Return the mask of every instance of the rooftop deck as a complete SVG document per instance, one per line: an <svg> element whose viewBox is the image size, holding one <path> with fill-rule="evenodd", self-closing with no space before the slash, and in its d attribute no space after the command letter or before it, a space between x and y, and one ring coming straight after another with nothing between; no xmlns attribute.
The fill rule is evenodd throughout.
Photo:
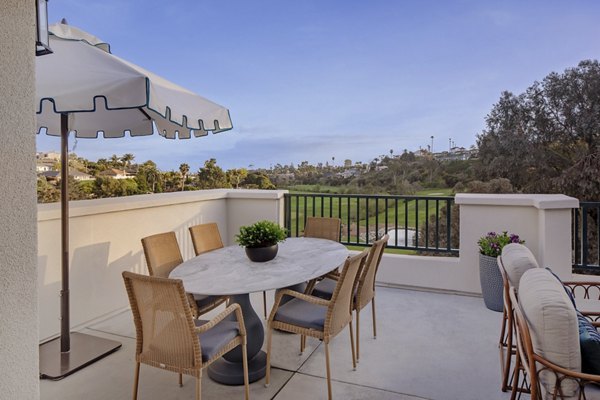
<svg viewBox="0 0 600 400"><path fill-rule="evenodd" d="M349 344L349 335L342 332L332 342L330 351L334 399L371 399L502 400L510 398L509 394L500 392L500 368L497 345L502 314L485 309L482 298L462 295L410 290L379 286L377 292L378 337L374 340L372 335L370 306L361 312L361 355L357 370L353 372ZM135 330L130 312L126 311L102 322L86 327L85 332L117 340L123 343L122 349L91 366L61 381L41 381L41 399L81 400L109 400L130 398L133 383L135 340ZM264 388L264 378L250 385L251 399L324 399L327 395L323 346L318 340L308 338L306 352L299 356L299 335L276 333L273 338L272 381L270 387ZM139 399L193 399L195 389L192 377L184 377L184 386L180 388L177 383L177 375L147 366L141 366ZM205 372L202 383L203 399L243 399L243 387L225 386L212 382ZM254 294L252 300L256 310L262 310L262 295ZM269 293L269 308L272 304L273 293Z"/></svg>

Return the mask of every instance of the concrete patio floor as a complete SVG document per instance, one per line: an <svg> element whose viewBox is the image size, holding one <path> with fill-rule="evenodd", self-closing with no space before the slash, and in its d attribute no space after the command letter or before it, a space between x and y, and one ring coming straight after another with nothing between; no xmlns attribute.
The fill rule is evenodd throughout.
<svg viewBox="0 0 600 400"><path fill-rule="evenodd" d="M401 400L424 399L447 400L502 400L510 398L509 394L500 392L500 371L497 344L502 314L485 309L482 298L469 296L383 287L377 287L378 338L373 340L370 307L365 308L361 314L361 355L357 370L353 371L347 330L336 337L330 346L334 399L378 399ZM124 345L119 351L59 382L41 380L41 400L110 400L131 398L134 369L135 331L129 310L100 323L87 327L84 332L120 341ZM276 333L273 338L272 368L272 382L268 388L264 388L264 378L250 385L251 399L325 399L327 395L324 350L319 340L308 338L306 352L299 356L299 335ZM193 399L195 388L193 377L184 377L184 386L179 388L176 374L145 366L141 366L139 399ZM243 399L243 387L224 386L211 381L205 373L202 382L202 399ZM262 313L262 294L252 294L253 306ZM269 298L271 306L273 298L271 292Z"/></svg>

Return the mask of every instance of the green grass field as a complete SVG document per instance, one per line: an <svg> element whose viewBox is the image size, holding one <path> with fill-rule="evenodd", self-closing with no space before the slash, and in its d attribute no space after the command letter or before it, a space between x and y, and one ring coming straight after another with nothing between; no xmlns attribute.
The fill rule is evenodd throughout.
<svg viewBox="0 0 600 400"><path fill-rule="evenodd" d="M351 240L356 240L356 233L357 221L360 232L373 231L375 226L383 227L387 225L390 230L396 226L417 229L425 223L427 216L435 215L447 205L445 200L436 201L426 199L430 197L450 196L451 189L430 189L421 191L416 194L420 199L403 199L387 198L387 204L385 199L363 198L355 197L358 195L342 195L342 197L315 197L310 194L322 194L309 191L315 187L308 185L294 187L290 190L291 198L291 236L296 236L302 233L305 216L313 216L338 217L342 219L343 229L342 235L345 241L349 236ZM348 236L348 227L352 229ZM330 193L334 191L327 187ZM386 208L387 210L387 224L386 223ZM323 190L323 186L318 188Z"/></svg>

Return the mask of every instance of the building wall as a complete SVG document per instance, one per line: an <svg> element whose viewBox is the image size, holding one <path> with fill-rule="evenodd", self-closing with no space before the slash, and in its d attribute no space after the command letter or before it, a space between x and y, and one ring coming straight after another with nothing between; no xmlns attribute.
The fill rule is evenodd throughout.
<svg viewBox="0 0 600 400"><path fill-rule="evenodd" d="M192 258L193 248L187 227L202 223L217 222L225 245L234 244L233 237L239 230L239 226L252 223L260 219L277 220L283 209L283 191L233 190L198 191L158 194L70 202L70 256L71 324L75 328L106 317L129 307L121 275L124 270L147 274L147 269L140 240L145 236L168 231L175 231L184 259ZM59 321L60 306L58 294L61 282L60 265L60 213L59 204L39 204L39 249L38 253L40 310L40 341L56 336L60 330Z"/></svg>
<svg viewBox="0 0 600 400"><path fill-rule="evenodd" d="M0 140L2 144L0 160L0 205L0 253L2 257L0 263L0 356L0 378L1 398L12 399L39 399L37 296L36 233L36 185L34 100L35 58L35 10L33 1L1 0L0 5Z"/></svg>

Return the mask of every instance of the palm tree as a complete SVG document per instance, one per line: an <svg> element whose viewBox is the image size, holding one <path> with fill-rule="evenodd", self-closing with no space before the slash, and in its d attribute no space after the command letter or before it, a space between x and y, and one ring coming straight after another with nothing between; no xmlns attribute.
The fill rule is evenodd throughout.
<svg viewBox="0 0 600 400"><path fill-rule="evenodd" d="M189 174L190 167L187 163L183 163L179 166L179 170L182 176L181 190L183 191L184 189L185 182L188 172Z"/></svg>
<svg viewBox="0 0 600 400"><path fill-rule="evenodd" d="M130 166L135 157L133 154L129 153L126 154L125 154L121 157L121 161L126 169L128 169Z"/></svg>
<svg viewBox="0 0 600 400"><path fill-rule="evenodd" d="M113 154L110 158L111 167L114 168L119 168L120 164L121 166L121 161L119 157L115 154Z"/></svg>

